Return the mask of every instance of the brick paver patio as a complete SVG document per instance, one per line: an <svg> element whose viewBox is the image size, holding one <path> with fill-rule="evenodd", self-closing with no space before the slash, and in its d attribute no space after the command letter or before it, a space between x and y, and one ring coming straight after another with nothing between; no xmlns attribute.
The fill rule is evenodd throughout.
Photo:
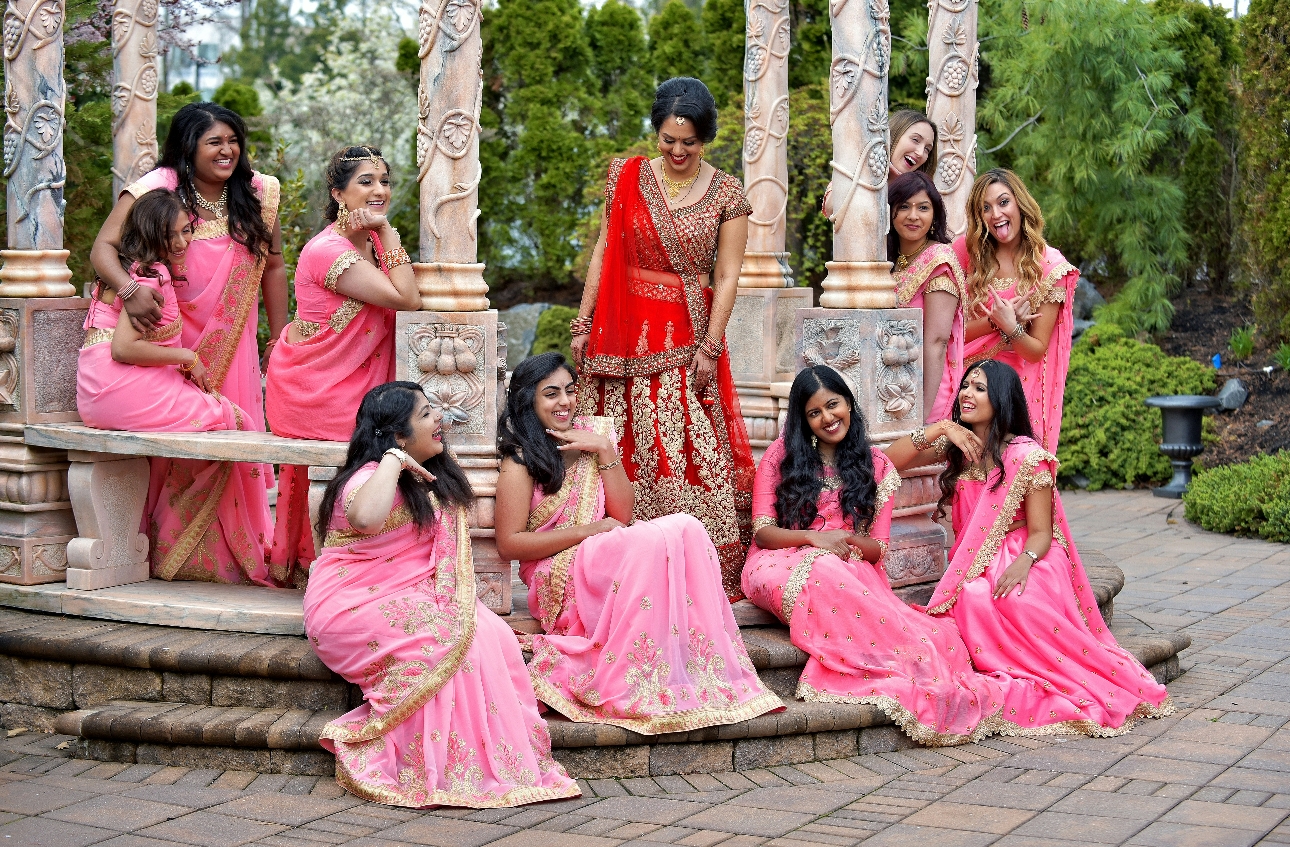
<svg viewBox="0 0 1290 847"><path fill-rule="evenodd" d="M723 774L582 782L583 799L506 810L410 812L356 801L328 779L67 760L63 736L25 733L0 743L0 847L110 845L114 847L265 845L284 847L431 845L438 847L607 847L666 843L699 847L838 845L945 847L1129 844L1159 847L1290 843L1290 695L1290 546L1209 534L1181 520L1182 505L1135 491L1067 494L1065 501L1079 545L1103 551L1126 571L1126 586L1114 603L1117 622L1191 633L1194 645L1180 657L1186 674L1169 686L1180 712L1170 719L1142 723L1128 736L1109 739L999 740L940 750L918 748L827 762Z"/></svg>

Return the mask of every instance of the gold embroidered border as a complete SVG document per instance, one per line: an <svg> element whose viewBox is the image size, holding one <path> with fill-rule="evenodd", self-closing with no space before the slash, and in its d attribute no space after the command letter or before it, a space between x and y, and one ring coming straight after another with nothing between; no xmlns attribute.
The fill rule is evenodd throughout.
<svg viewBox="0 0 1290 847"><path fill-rule="evenodd" d="M383 735L403 722L432 699L459 670L472 643L476 625L476 596L472 554L466 511L459 506L450 512L456 545L456 561L453 567L444 567L442 562L437 562L436 589L453 590L460 618L457 622L458 638L439 663L425 675L420 683L411 689L402 701L393 706L381 717L369 717L364 726L354 731L333 722L324 727L319 737L350 744L370 740ZM440 532L448 531L448 512L440 511ZM432 496L432 506L439 512L438 500Z"/></svg>
<svg viewBox="0 0 1290 847"><path fill-rule="evenodd" d="M561 691L539 675L530 666L530 675L537 698L550 706L572 721L583 723L601 723L616 726L645 735L658 735L742 722L784 707L783 701L774 693L767 691L741 705L728 708L706 708L638 718L611 716L584 707L566 698Z"/></svg>
<svg viewBox="0 0 1290 847"><path fill-rule="evenodd" d="M758 531L763 528L777 526L777 518L769 516L761 516L753 518L751 526L754 537Z"/></svg>
<svg viewBox="0 0 1290 847"><path fill-rule="evenodd" d="M1058 463L1056 457L1037 446L1024 457L1009 488L1003 504L988 535L981 545L968 572L960 579L953 596L936 606L927 608L927 615L943 614L953 607L965 583L980 576L997 554L1018 509L1033 486L1035 469L1041 461L1051 461L1056 469Z"/></svg>
<svg viewBox="0 0 1290 847"><path fill-rule="evenodd" d="M211 240L229 235L229 223L226 217L209 220L199 218L193 232L193 240Z"/></svg>
<svg viewBox="0 0 1290 847"><path fill-rule="evenodd" d="M1175 714L1175 705L1171 697L1167 696L1159 708L1144 701L1128 716L1120 727L1105 727L1091 720L1071 720L1034 727L1026 727L1015 723L1000 715L998 719L1002 725L994 731L1005 737L1029 737L1081 735L1102 738L1122 736L1130 732L1138 720L1145 718L1162 718Z"/></svg>
<svg viewBox="0 0 1290 847"><path fill-rule="evenodd" d="M299 335L302 339L307 339L318 333L322 326L317 322L303 320L297 317L293 322Z"/></svg>
<svg viewBox="0 0 1290 847"><path fill-rule="evenodd" d="M915 742L929 747L955 746L979 741L991 735L1005 731L1004 722L998 711L983 718L969 734L942 733L932 727L920 722L915 714L904 707L894 698L886 696L857 696L839 695L818 691L806 682L799 681L797 696L802 701L854 705L872 705L880 709Z"/></svg>
<svg viewBox="0 0 1290 847"><path fill-rule="evenodd" d="M877 487L874 509L875 516L883 509L885 505L898 491L902 483L902 479L896 468L892 464Z"/></svg>
<svg viewBox="0 0 1290 847"><path fill-rule="evenodd" d="M804 554L802 559L793 569L788 580L785 584L781 598L781 617L786 625L790 624L795 605L810 575L811 569L815 560L831 552L827 550L816 548Z"/></svg>
<svg viewBox="0 0 1290 847"><path fill-rule="evenodd" d="M179 495L178 502L171 510L183 515L192 501L205 494L206 498L195 517L186 527L159 565L156 577L170 581L189 560L216 516L216 511L233 471L233 463L221 462L215 481L210 488L195 492L185 491Z"/></svg>
<svg viewBox="0 0 1290 847"><path fill-rule="evenodd" d="M348 297L342 304L331 316L328 321L329 327L338 334L342 333L363 308L365 304L361 301Z"/></svg>
<svg viewBox="0 0 1290 847"><path fill-rule="evenodd" d="M95 327L87 331L85 339L80 349L85 349L100 343L111 342L114 336L114 329L108 328L99 328Z"/></svg>
<svg viewBox="0 0 1290 847"><path fill-rule="evenodd" d="M182 331L183 325L182 316L178 316L175 320L168 324L152 331L141 334L142 339L149 342L160 342L169 340L179 336Z"/></svg>
<svg viewBox="0 0 1290 847"><path fill-rule="evenodd" d="M636 278L629 278L628 287L628 294L648 299L681 304L685 302L685 293L682 288L669 286L657 283L652 283Z"/></svg>
<svg viewBox="0 0 1290 847"><path fill-rule="evenodd" d="M392 806L408 808L424 808L435 805L480 809L512 807L545 801L580 797L581 791L572 779L564 788L549 788L534 786L517 787L496 798L485 801L439 789L427 793L424 803L416 805L409 804L400 793L378 784L365 782L351 774L343 765L341 756L336 756L336 780L343 788L363 799Z"/></svg>
<svg viewBox="0 0 1290 847"><path fill-rule="evenodd" d="M327 533L323 544L324 548L345 546L352 543L379 536L400 529L413 521L413 515L405 503L393 509L380 529L374 533L364 533L353 530L332 530Z"/></svg>
<svg viewBox="0 0 1290 847"><path fill-rule="evenodd" d="M896 283L896 291L898 298L898 305L905 307L928 281L934 271L942 265L949 265L952 279L942 287L928 288L953 294L964 303L966 299L966 280L962 269L952 248L948 245L933 243L915 266L893 273ZM943 274L937 277L943 280Z"/></svg>
<svg viewBox="0 0 1290 847"><path fill-rule="evenodd" d="M363 257L358 252L351 249L344 251L334 260L327 273L323 282L323 288L336 294L339 276L355 264L362 261Z"/></svg>

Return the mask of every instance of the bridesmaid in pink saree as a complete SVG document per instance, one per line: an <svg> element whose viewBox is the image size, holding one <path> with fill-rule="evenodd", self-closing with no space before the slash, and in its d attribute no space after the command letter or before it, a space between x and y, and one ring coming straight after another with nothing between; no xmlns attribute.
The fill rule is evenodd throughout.
<svg viewBox="0 0 1290 847"><path fill-rule="evenodd" d="M504 456L497 488L496 540L502 559L520 559L521 577L529 588L529 607L546 634L523 637L534 656L528 668L538 697L571 720L612 724L643 734L660 734L740 722L784 707L780 699L763 687L747 654L722 586L721 560L704 527L695 517L681 513L630 524L634 495L613 442L614 422L606 417L574 418L578 380L561 354L547 353L524 360L512 375L506 410L499 423L499 449Z"/></svg>
<svg viewBox="0 0 1290 847"><path fill-rule="evenodd" d="M1029 405L1029 414L1039 446L1056 455L1060 432L1064 392L1072 342L1073 302L1079 271L1043 239L1044 221L1041 210L1018 176L1008 169L995 168L977 177L968 199L968 233L954 242L954 250L966 276L964 369L991 357L1010 366L1019 374Z"/></svg>
<svg viewBox="0 0 1290 847"><path fill-rule="evenodd" d="M342 441L349 439L360 402L369 390L394 378L394 328L396 309L418 309L420 300L408 255L386 217L390 193L390 172L379 148L345 147L334 155L325 172L331 196L323 217L331 223L302 249L295 276L297 313L271 352L267 372L266 405L269 424L274 434L287 437ZM283 584L303 586L316 552L309 526L308 467L283 464L280 468L275 530L268 560L273 578ZM319 391L325 388L325 402L319 402Z"/></svg>
<svg viewBox="0 0 1290 847"><path fill-rule="evenodd" d="M835 370L821 364L799 372L791 390L784 434L768 448L758 467L753 500L755 539L742 579L747 598L789 625L792 643L810 656L798 685L798 697L808 701L877 705L914 740L934 747L975 741L992 733L1003 700L997 682L976 672L952 621L936 621L911 609L892 592L883 563L889 540L895 493L902 482L892 463L866 440L864 423L846 383ZM954 437L971 437L961 427Z"/></svg>
<svg viewBox="0 0 1290 847"><path fill-rule="evenodd" d="M920 308L923 312L924 396L927 400L926 422L946 419L955 398L963 367L963 321L964 275L947 236L944 203L931 178L920 169L903 174L890 182L888 192L891 215L891 230L887 237L888 258L893 262L893 274L899 306Z"/></svg>
<svg viewBox="0 0 1290 847"><path fill-rule="evenodd" d="M335 754L338 784L365 800L413 808L444 805L491 809L579 796L579 789L552 757L549 731L538 710L519 647L506 624L476 599L467 511L474 498L463 471L443 448L441 419L416 383L392 382L371 390L362 401L345 465L327 487L321 504L318 531L326 540L304 595L304 623L315 652L332 670L363 689L364 703L322 728L321 743Z"/></svg>
<svg viewBox="0 0 1290 847"><path fill-rule="evenodd" d="M104 288L120 293L133 282L116 257L121 244L121 226L134 201L150 190L164 188L177 192L194 223L194 237L186 255L184 280L175 279L175 291L183 318L181 345L196 352L207 372L207 388L229 399L245 412L247 430L265 431L256 333L258 303L262 292L272 334L278 334L286 320L287 293L278 216L279 185L275 178L254 172L246 152L246 125L236 113L210 102L185 105L173 118L160 165L124 190L100 231L90 255ZM271 465L152 459L148 507L153 577L168 579L269 582L249 574L262 570L271 523L266 490L273 485ZM142 287L122 304L138 331L152 331L159 327L161 299ZM244 510L247 519L237 526L221 528L216 519L226 496Z"/></svg>
<svg viewBox="0 0 1290 847"><path fill-rule="evenodd" d="M1057 459L1034 440L1022 383L1009 365L989 359L968 369L953 411L955 419L970 427L982 446L966 454L957 444L949 448L948 467L941 478L942 508L950 505L955 537L947 572L936 588L927 610L934 621L955 621L978 671L993 674L1003 688L1005 735L1083 734L1109 737L1128 732L1137 718L1165 716L1173 711L1166 689L1127 651L1119 647L1102 618L1075 545L1055 486ZM922 431L893 443L887 452L898 468L917 467L938 459L935 451L916 447L927 438ZM938 428L955 426L943 421Z"/></svg>

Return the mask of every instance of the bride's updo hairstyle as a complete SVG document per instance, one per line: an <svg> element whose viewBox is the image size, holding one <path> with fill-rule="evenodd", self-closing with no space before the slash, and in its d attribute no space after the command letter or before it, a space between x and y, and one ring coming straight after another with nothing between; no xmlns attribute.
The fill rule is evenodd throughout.
<svg viewBox="0 0 1290 847"><path fill-rule="evenodd" d="M702 81L689 77L677 77L664 81L657 89L650 115L655 132L661 131L667 118L672 115L692 122L696 133L702 142L709 143L715 139L717 132L717 107L712 94Z"/></svg>
<svg viewBox="0 0 1290 847"><path fill-rule="evenodd" d="M807 530L818 516L817 502L823 487L823 463L817 449L812 443L812 432L806 418L805 408L810 399L822 388L841 396L850 407L850 421L847 434L836 448L834 465L841 480L840 507L855 531L868 531L874 518L877 488L873 461L863 416L848 385L837 371L825 365L815 365L799 372L790 390L784 435L785 454L780 466L780 482L776 489L776 512L778 525L784 529Z"/></svg>
<svg viewBox="0 0 1290 847"><path fill-rule="evenodd" d="M576 380L577 374L561 353L552 351L527 358L516 367L510 379L506 405L499 418L498 429L498 448L502 457L512 459L525 467L537 486L546 494L555 494L564 484L565 467L563 456L538 417L534 405L539 384L559 369L564 369Z"/></svg>
<svg viewBox="0 0 1290 847"><path fill-rule="evenodd" d="M386 450L399 446L395 437L410 438L413 434L411 419L419 398L424 396L421 385L408 381L396 381L376 386L365 395L357 412L355 429L351 438L345 463L325 489L319 510L316 528L320 536L326 537L337 499L352 476L367 464L380 462ZM434 510L429 495L434 494L442 507L470 507L475 499L467 477L445 446L444 450L424 463L424 468L437 478L431 484L418 475L406 470L399 475L398 489L418 528L429 529L434 525Z"/></svg>

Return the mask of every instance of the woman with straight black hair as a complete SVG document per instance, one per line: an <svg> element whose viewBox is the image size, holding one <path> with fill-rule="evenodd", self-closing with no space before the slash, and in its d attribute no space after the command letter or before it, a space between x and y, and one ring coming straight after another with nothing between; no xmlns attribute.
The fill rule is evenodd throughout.
<svg viewBox="0 0 1290 847"><path fill-rule="evenodd" d="M739 573L745 558L754 463L730 369L724 334L733 308L747 237L747 217L752 211L739 180L703 162L703 148L717 136L717 109L711 94L700 80L681 76L658 86L651 112L660 157L612 160L607 178L600 234L591 258L578 317L571 322L573 357L584 379L579 414L613 417L627 475L635 487L635 518L647 519L686 512L701 519L721 557L724 589L732 602L740 598Z"/></svg>
<svg viewBox="0 0 1290 847"><path fill-rule="evenodd" d="M321 744L336 755L336 781L365 800L414 808L442 805L492 809L580 795L577 787L551 755L550 733L539 712L518 645L508 626L476 598L467 512L474 499L464 472L444 449L442 416L431 407L417 382L392 382L372 388L361 401L345 464L324 491L317 526L324 548L314 563L304 600L304 624L314 650L328 667L363 690L364 703L322 728Z"/></svg>
<svg viewBox="0 0 1290 847"><path fill-rule="evenodd" d="M528 603L545 633L524 638L533 655L529 671L538 697L571 720L613 724L643 734L677 732L743 721L784 706L761 684L749 659L721 584L720 559L702 524L687 513L632 523L633 491L616 450L612 419L574 417L579 381L562 355L554 352L525 359L512 374L506 408L499 421L499 449L503 457L496 495L496 547L504 560L520 559L520 576L529 588Z"/></svg>
<svg viewBox="0 0 1290 847"><path fill-rule="evenodd" d="M992 733L1002 701L994 681L973 671L969 656L954 628L914 611L892 592L884 566L899 475L884 454L868 443L863 418L846 381L833 369L819 364L799 372L791 387L784 433L767 450L759 464L753 502L755 541L742 577L747 598L789 626L791 642L809 656L798 685L797 697L810 701L876 705L915 741L932 746L963 744ZM966 440L971 435L960 428L955 437Z"/></svg>
<svg viewBox="0 0 1290 847"><path fill-rule="evenodd" d="M994 678L1002 689L1001 733L1008 735L1084 734L1104 737L1126 733L1138 717L1159 717L1173 712L1165 688L1127 651L1119 646L1104 621L1082 564L1055 485L1058 460L1037 443L1022 382L1013 367L994 359L972 365L961 383L950 421L941 422L894 442L886 452L897 468L921 467L947 458L947 468L941 477L940 513L950 509L955 537L947 572L937 585L927 610L936 625L956 624L977 670ZM943 443L939 435L956 433L962 426L970 427L974 438Z"/></svg>
<svg viewBox="0 0 1290 847"><path fill-rule="evenodd" d="M123 308L139 332L157 330L161 314L160 295L149 288L136 286L117 258L122 242L121 228L135 200L152 189L163 188L176 192L188 213L194 233L174 288L183 318L181 346L196 352L206 373L206 388L228 398L246 413L246 430L266 431L257 340L258 306L262 294L273 339L279 335L287 319L287 288L278 221L279 184L275 178L252 171L246 149L246 126L237 114L212 102L185 105L174 115L160 165L124 188L97 236L90 256L102 288L122 295ZM151 459L150 499L166 498L194 516L204 513L205 487L192 485L207 463L185 460ZM190 551L187 560L173 563L177 571L206 567L201 538L185 532L166 540L178 551ZM247 469L266 489L273 487L272 465L254 465ZM270 541L257 531L251 541L263 547Z"/></svg>

